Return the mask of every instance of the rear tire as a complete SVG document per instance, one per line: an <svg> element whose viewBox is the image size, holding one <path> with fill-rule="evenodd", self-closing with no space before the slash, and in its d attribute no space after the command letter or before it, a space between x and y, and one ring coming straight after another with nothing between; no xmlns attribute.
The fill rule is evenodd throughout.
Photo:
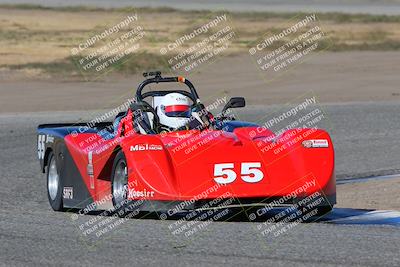
<svg viewBox="0 0 400 267"><path fill-rule="evenodd" d="M56 158L53 152L50 152L48 158L49 158L47 166L47 193L50 205L54 211L63 211L63 207L62 190L63 187L62 180L59 174L57 169Z"/></svg>

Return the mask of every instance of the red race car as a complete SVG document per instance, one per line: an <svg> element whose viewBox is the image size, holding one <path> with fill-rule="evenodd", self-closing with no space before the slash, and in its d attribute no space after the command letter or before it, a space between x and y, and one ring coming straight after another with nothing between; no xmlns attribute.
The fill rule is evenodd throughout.
<svg viewBox="0 0 400 267"><path fill-rule="evenodd" d="M165 216L194 210L224 208L250 208L267 209L276 207L297 205L299 207L311 204L318 209L319 214L330 211L336 202L336 185L334 169L334 148L329 134L323 130L315 128L290 129L278 135L266 128L253 123L238 121L227 115L231 109L245 106L245 98L235 97L230 99L218 115L210 113L209 109L203 105L192 83L183 77L162 77L160 72L145 73L146 78L138 87L135 98L127 106L127 110L118 114L112 122L94 120L87 123L68 123L38 125L38 155L43 173L47 172L47 188L50 205L56 211L74 208L84 211L114 209L129 205L141 211L161 213ZM180 85L189 90L157 90L143 91L149 84Z"/></svg>

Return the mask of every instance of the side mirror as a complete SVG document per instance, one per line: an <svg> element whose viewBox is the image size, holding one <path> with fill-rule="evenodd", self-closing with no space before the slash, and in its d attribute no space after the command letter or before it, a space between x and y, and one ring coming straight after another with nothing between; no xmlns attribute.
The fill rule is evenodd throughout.
<svg viewBox="0 0 400 267"><path fill-rule="evenodd" d="M232 97L223 108L221 113L224 114L226 110L232 108L236 108L245 107L245 99L242 97Z"/></svg>

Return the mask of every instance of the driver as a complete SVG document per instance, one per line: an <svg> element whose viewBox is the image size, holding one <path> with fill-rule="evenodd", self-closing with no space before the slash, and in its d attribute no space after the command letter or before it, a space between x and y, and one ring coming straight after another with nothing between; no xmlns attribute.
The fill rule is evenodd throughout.
<svg viewBox="0 0 400 267"><path fill-rule="evenodd" d="M189 124L191 120L191 114L192 116L190 100L187 96L179 93L170 93L162 97L160 104L156 107L156 111L161 125L162 131L169 131L174 130L185 127L189 130Z"/></svg>

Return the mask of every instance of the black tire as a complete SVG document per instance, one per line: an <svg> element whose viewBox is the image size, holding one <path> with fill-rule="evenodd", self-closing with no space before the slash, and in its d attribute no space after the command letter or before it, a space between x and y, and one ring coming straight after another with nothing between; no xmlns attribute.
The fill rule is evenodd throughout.
<svg viewBox="0 0 400 267"><path fill-rule="evenodd" d="M125 155L121 149L117 154L114 159L112 170L111 181L111 189L112 199L113 205L115 209L119 209L125 203L121 203L121 201L119 201L117 196L114 195L114 190L116 179L116 174L117 168L120 164L124 164L127 167Z"/></svg>
<svg viewBox="0 0 400 267"><path fill-rule="evenodd" d="M57 169L56 158L53 152L50 152L48 156L47 173L47 193L50 205L54 211L62 211L64 210L63 205L62 190L63 192L63 183L60 175L59 174ZM54 177L54 175L58 175L58 179Z"/></svg>
<svg viewBox="0 0 400 267"><path fill-rule="evenodd" d="M318 206L317 208L318 210L316 216L320 217L326 215L332 211L333 210L333 206L325 205L327 206L323 205L325 206Z"/></svg>
<svg viewBox="0 0 400 267"><path fill-rule="evenodd" d="M127 165L126 158L122 150L120 150L115 157L113 164L111 176L111 188L112 200L114 208L111 214L116 214L121 217L138 218L141 212L140 208L142 203L133 201L127 199L128 193L129 192L125 191L126 194L123 200L117 198L114 194L114 190L116 175L117 167L121 164L126 165L126 178L127 180ZM127 187L128 181L126 180L126 191Z"/></svg>

